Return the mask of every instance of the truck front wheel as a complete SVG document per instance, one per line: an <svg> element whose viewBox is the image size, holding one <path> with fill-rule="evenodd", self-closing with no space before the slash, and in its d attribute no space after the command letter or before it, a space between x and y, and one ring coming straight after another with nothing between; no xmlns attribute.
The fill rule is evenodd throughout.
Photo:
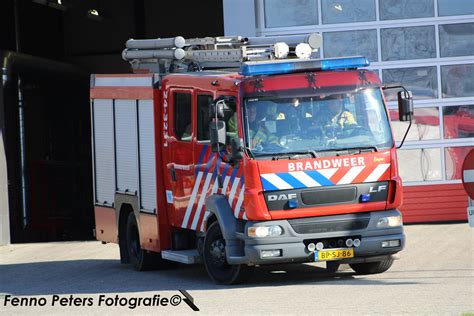
<svg viewBox="0 0 474 316"><path fill-rule="evenodd" d="M218 222L216 220L207 230L204 242L203 253L204 264L210 278L215 282L219 284L236 284L245 281L249 276L252 268L245 265L229 265L226 260L225 239L224 239Z"/></svg>
<svg viewBox="0 0 474 316"><path fill-rule="evenodd" d="M350 266L356 273L360 275L375 274L381 273L387 271L392 265L394 261L392 258L391 258L380 261L364 263L350 264Z"/></svg>
<svg viewBox="0 0 474 316"><path fill-rule="evenodd" d="M128 217L127 221L126 230L126 241L127 249L131 263L136 271L142 271L149 270L155 268L160 260L160 254L156 253L149 252L141 248L140 244L140 240L138 227L137 222L135 216L133 212L131 212Z"/></svg>

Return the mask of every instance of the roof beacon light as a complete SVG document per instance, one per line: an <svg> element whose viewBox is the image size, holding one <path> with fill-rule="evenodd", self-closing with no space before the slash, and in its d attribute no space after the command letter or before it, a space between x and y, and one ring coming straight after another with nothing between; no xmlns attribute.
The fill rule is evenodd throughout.
<svg viewBox="0 0 474 316"><path fill-rule="evenodd" d="M287 60L264 62L245 62L240 69L240 73L245 76L258 75L265 75L280 74L324 70L351 69L356 69L360 67L368 67L370 64L367 58L360 56L350 57L328 59L309 59Z"/></svg>
<svg viewBox="0 0 474 316"><path fill-rule="evenodd" d="M295 51L296 56L301 59L306 59L311 57L312 49L310 45L306 43L301 43L296 46Z"/></svg>
<svg viewBox="0 0 474 316"><path fill-rule="evenodd" d="M286 58L288 56L289 50L289 46L284 42L279 42L274 44L274 52L275 58L282 59Z"/></svg>

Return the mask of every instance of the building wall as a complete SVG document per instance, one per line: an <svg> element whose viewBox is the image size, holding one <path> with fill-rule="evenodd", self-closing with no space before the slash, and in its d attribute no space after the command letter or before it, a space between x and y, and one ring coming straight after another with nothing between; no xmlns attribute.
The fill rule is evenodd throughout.
<svg viewBox="0 0 474 316"><path fill-rule="evenodd" d="M467 196L461 186L461 167L464 157L474 146L474 6L471 0L256 0L251 3L245 2L238 12L255 12L255 35L266 36L317 32L323 35L323 45L319 51L320 58L360 55L368 57L371 62L370 68L376 70L386 85L403 85L413 92L415 103L415 119L402 150L398 151L400 172L405 184L404 215L408 221L466 220ZM402 139L408 123L397 121L396 93L387 93L387 105L389 109L395 136L398 141ZM234 35L240 31L248 32L248 23L241 22L240 14L225 15L225 35ZM224 4L224 11L235 4L235 0L226 0Z"/></svg>

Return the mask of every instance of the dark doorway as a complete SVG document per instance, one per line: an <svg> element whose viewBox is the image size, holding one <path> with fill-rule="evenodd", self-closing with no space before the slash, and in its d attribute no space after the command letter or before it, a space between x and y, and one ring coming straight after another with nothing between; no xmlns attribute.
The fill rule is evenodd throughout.
<svg viewBox="0 0 474 316"><path fill-rule="evenodd" d="M93 239L94 225L92 187L89 88L89 75L93 73L130 73L130 66L120 58L125 41L130 38L150 38L180 36L187 38L223 35L223 9L222 0L210 0L187 2L185 8L178 3L152 0L122 0L119 5L115 0L0 0L0 64L7 51L21 53L24 64L19 63L8 72L8 80L0 84L0 125L5 141L8 178L8 193L11 235L11 242L28 242ZM19 114L18 78L20 78L24 113L22 120ZM21 162L22 152L20 126L21 121L24 125L24 170ZM101 18L91 17L86 13L92 10L98 11ZM27 199L23 204L23 192Z"/></svg>

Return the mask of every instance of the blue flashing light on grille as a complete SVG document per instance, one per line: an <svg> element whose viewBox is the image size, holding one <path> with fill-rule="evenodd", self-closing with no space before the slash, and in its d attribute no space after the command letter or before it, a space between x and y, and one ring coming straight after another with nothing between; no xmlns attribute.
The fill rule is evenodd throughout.
<svg viewBox="0 0 474 316"><path fill-rule="evenodd" d="M291 208L297 208L298 206L298 200L294 199L292 199L288 201L288 207Z"/></svg>
<svg viewBox="0 0 474 316"><path fill-rule="evenodd" d="M368 202L372 199L371 198L370 194L361 194L360 199L361 202Z"/></svg>
<svg viewBox="0 0 474 316"><path fill-rule="evenodd" d="M310 71L326 70L349 69L355 69L361 67L366 67L370 64L367 58L363 57L348 57L346 58L339 58L318 60L312 59L301 60L301 59L264 62L246 62L241 66L240 73L245 76L258 75L265 75L280 74Z"/></svg>

